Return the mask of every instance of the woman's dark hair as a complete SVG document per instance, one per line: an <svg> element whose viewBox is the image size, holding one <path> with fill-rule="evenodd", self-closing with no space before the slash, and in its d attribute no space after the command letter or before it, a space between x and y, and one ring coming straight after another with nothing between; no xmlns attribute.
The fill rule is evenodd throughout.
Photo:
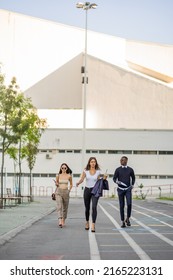
<svg viewBox="0 0 173 280"><path fill-rule="evenodd" d="M66 163L62 163L60 167L59 174L63 173L62 172L62 168L61 170L62 166L64 166L65 165L67 169L66 172L68 174L72 174L72 171Z"/></svg>
<svg viewBox="0 0 173 280"><path fill-rule="evenodd" d="M91 160L95 160L96 163L95 168L96 170L100 170L100 168L98 164L97 159L94 157L90 157L86 166L85 170L89 170L90 168L90 164Z"/></svg>

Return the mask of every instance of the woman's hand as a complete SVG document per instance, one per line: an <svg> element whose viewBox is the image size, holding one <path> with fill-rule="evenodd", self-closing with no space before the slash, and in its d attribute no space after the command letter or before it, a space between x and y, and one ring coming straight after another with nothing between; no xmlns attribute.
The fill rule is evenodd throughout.
<svg viewBox="0 0 173 280"><path fill-rule="evenodd" d="M76 183L76 187L78 187L80 183L81 184L83 182L86 176L85 172L83 172L79 181L79 182Z"/></svg>
<svg viewBox="0 0 173 280"><path fill-rule="evenodd" d="M107 171L109 169L106 169L105 173L103 175L103 180L106 180L108 176Z"/></svg>

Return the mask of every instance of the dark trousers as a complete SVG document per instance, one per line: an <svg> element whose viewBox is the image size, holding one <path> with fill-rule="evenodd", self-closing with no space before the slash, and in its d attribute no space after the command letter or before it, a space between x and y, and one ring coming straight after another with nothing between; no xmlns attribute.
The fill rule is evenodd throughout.
<svg viewBox="0 0 173 280"><path fill-rule="evenodd" d="M121 221L124 221L125 219L124 215L125 199L126 197L127 209L127 218L130 218L131 214L132 206L132 189L131 187L126 190L117 189L118 195L119 200L120 212Z"/></svg>
<svg viewBox="0 0 173 280"><path fill-rule="evenodd" d="M85 187L84 192L84 197L85 213L86 221L89 221L90 211L90 204L92 200L92 222L94 223L96 222L97 214L97 209L98 199L100 198L93 196L95 195L91 194L92 188L89 188Z"/></svg>

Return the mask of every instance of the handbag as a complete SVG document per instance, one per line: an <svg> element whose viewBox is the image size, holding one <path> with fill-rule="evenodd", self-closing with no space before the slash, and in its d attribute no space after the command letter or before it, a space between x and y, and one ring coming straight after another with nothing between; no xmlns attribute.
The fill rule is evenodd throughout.
<svg viewBox="0 0 173 280"><path fill-rule="evenodd" d="M56 200L56 198L55 193L52 193L51 198L52 196L52 200Z"/></svg>
<svg viewBox="0 0 173 280"><path fill-rule="evenodd" d="M54 184L55 182L56 187L59 187L58 182L59 182L59 178L58 180L54 180L53 178ZM51 198L52 196L52 200L56 200L56 196L55 193L52 193Z"/></svg>

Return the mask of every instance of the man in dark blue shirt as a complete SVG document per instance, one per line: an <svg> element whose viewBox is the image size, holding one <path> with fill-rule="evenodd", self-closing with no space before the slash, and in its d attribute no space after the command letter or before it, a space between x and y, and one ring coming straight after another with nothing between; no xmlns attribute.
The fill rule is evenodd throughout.
<svg viewBox="0 0 173 280"><path fill-rule="evenodd" d="M123 156L120 160L121 166L116 169L114 173L113 180L118 186L117 190L118 194L120 210L120 215L122 223L121 227L131 226L130 219L132 207L132 189L134 185L135 181L135 176L134 171L131 167L127 166L128 158L125 156ZM125 202L125 198L126 196L127 208L127 217L125 220L124 212Z"/></svg>

